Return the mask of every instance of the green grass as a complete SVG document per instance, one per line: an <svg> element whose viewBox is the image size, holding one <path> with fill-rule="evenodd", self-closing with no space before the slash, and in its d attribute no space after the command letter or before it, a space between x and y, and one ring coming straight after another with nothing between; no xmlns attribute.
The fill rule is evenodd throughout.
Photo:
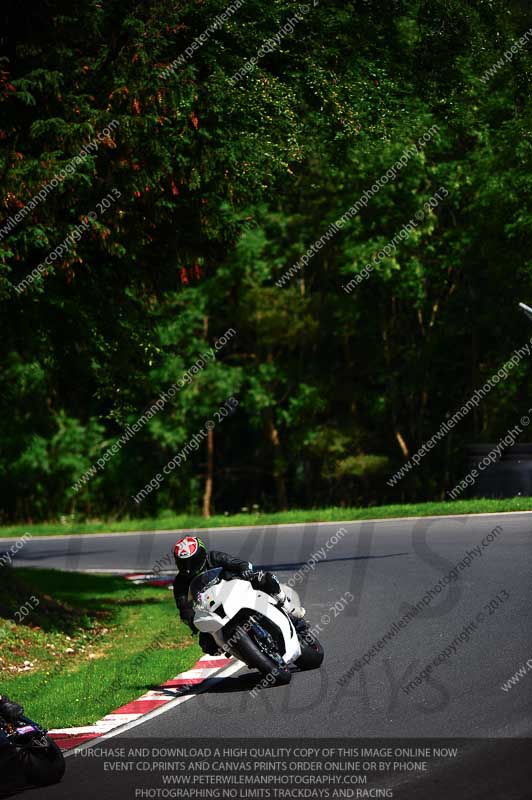
<svg viewBox="0 0 532 800"><path fill-rule="evenodd" d="M129 585L121 578L60 572L53 570L0 569L0 665L2 672L1 691L24 705L27 714L49 728L66 727L91 724L110 712L191 666L202 652L178 617L171 592L166 589ZM37 607L20 625L14 622L14 611L32 596L40 601Z"/></svg>
<svg viewBox="0 0 532 800"><path fill-rule="evenodd" d="M456 514L463 515L481 513L514 512L532 510L532 498L517 497L508 499L481 499L413 504L401 504L358 508L354 507L296 510L274 513L243 513L230 516L219 515L206 519L198 515L168 514L155 518L110 520L95 520L87 522L77 522L65 517L62 522L10 526L0 528L0 538L21 536L27 532L35 536L47 536L61 534L81 534L136 531L160 531L176 529L196 529L256 525L270 525L295 523L383 519L395 517L417 517Z"/></svg>

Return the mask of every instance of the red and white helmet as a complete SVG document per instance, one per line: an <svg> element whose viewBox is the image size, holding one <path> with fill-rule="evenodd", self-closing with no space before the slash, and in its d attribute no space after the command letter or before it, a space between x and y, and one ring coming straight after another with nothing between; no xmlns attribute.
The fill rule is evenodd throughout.
<svg viewBox="0 0 532 800"><path fill-rule="evenodd" d="M178 571L182 574L193 575L198 574L204 569L207 559L207 549L204 543L200 538L192 536L185 536L177 541L174 547L174 557Z"/></svg>

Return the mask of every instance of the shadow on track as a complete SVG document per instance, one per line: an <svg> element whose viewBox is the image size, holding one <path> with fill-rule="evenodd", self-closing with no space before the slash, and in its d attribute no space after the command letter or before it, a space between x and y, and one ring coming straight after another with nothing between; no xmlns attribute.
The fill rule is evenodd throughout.
<svg viewBox="0 0 532 800"><path fill-rule="evenodd" d="M395 553L376 555L354 556L341 556L333 558L316 561L313 566L313 570L320 566L331 563L338 562L348 562L390 558L412 555L412 552L399 552ZM277 564L266 564L254 565L257 569L268 570L275 572L296 570L308 564L308 560L305 561Z"/></svg>

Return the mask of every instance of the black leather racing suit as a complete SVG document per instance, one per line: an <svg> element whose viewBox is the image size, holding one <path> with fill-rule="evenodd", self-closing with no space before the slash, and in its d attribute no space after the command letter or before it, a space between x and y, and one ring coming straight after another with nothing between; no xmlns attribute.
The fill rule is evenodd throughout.
<svg viewBox="0 0 532 800"><path fill-rule="evenodd" d="M253 574L254 568L250 562L244 561L224 552L212 550L207 553L207 561L202 571L219 567L223 568L229 575L237 575L242 578L250 580L253 587L272 595L278 594L281 590L278 579L270 572L260 572ZM182 620L187 623L193 632L197 634L197 630L193 623L194 611L188 596L189 588L191 582L195 576L178 573L174 580L173 589L175 601ZM218 646L212 636L206 633L200 633L199 644L206 653L213 655L219 652Z"/></svg>

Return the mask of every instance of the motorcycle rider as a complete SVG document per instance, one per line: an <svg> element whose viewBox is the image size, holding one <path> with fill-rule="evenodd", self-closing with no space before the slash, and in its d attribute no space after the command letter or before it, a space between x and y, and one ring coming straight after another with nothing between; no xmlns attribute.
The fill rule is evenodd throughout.
<svg viewBox="0 0 532 800"><path fill-rule="evenodd" d="M64 758L58 746L47 737L45 742L44 731L40 728L40 734L35 742L26 740L24 744L18 742L14 744L10 736L14 729L20 730L20 722L28 730L36 729L35 725L24 717L24 709L17 703L4 696L0 696L0 797L4 797L6 791L10 793L31 786L47 786L60 782L65 771Z"/></svg>
<svg viewBox="0 0 532 800"><path fill-rule="evenodd" d="M0 716L4 717L5 720L9 722L15 721L24 714L24 710L22 706L12 701L6 696L0 696Z"/></svg>
<svg viewBox="0 0 532 800"><path fill-rule="evenodd" d="M198 632L193 623L194 611L188 595L190 583L194 577L207 570L222 567L229 577L234 576L244 580L249 580L254 589L261 590L275 598L279 605L290 617L297 631L300 632L307 627L303 619L306 610L302 608L288 611L289 601L276 576L268 571L255 571L251 563L237 558L225 552L213 550L208 551L204 543L199 537L185 536L177 541L174 547L174 558L178 572L173 585L174 598L182 621L189 625L193 633ZM200 632L199 643L204 652L210 655L217 655L221 651L211 634Z"/></svg>
<svg viewBox="0 0 532 800"><path fill-rule="evenodd" d="M0 728L0 787L6 788L16 784L20 779L20 765L17 750L13 746L4 731ZM0 716L7 722L15 722L24 714L24 709L18 704L10 700L5 696L0 696Z"/></svg>

